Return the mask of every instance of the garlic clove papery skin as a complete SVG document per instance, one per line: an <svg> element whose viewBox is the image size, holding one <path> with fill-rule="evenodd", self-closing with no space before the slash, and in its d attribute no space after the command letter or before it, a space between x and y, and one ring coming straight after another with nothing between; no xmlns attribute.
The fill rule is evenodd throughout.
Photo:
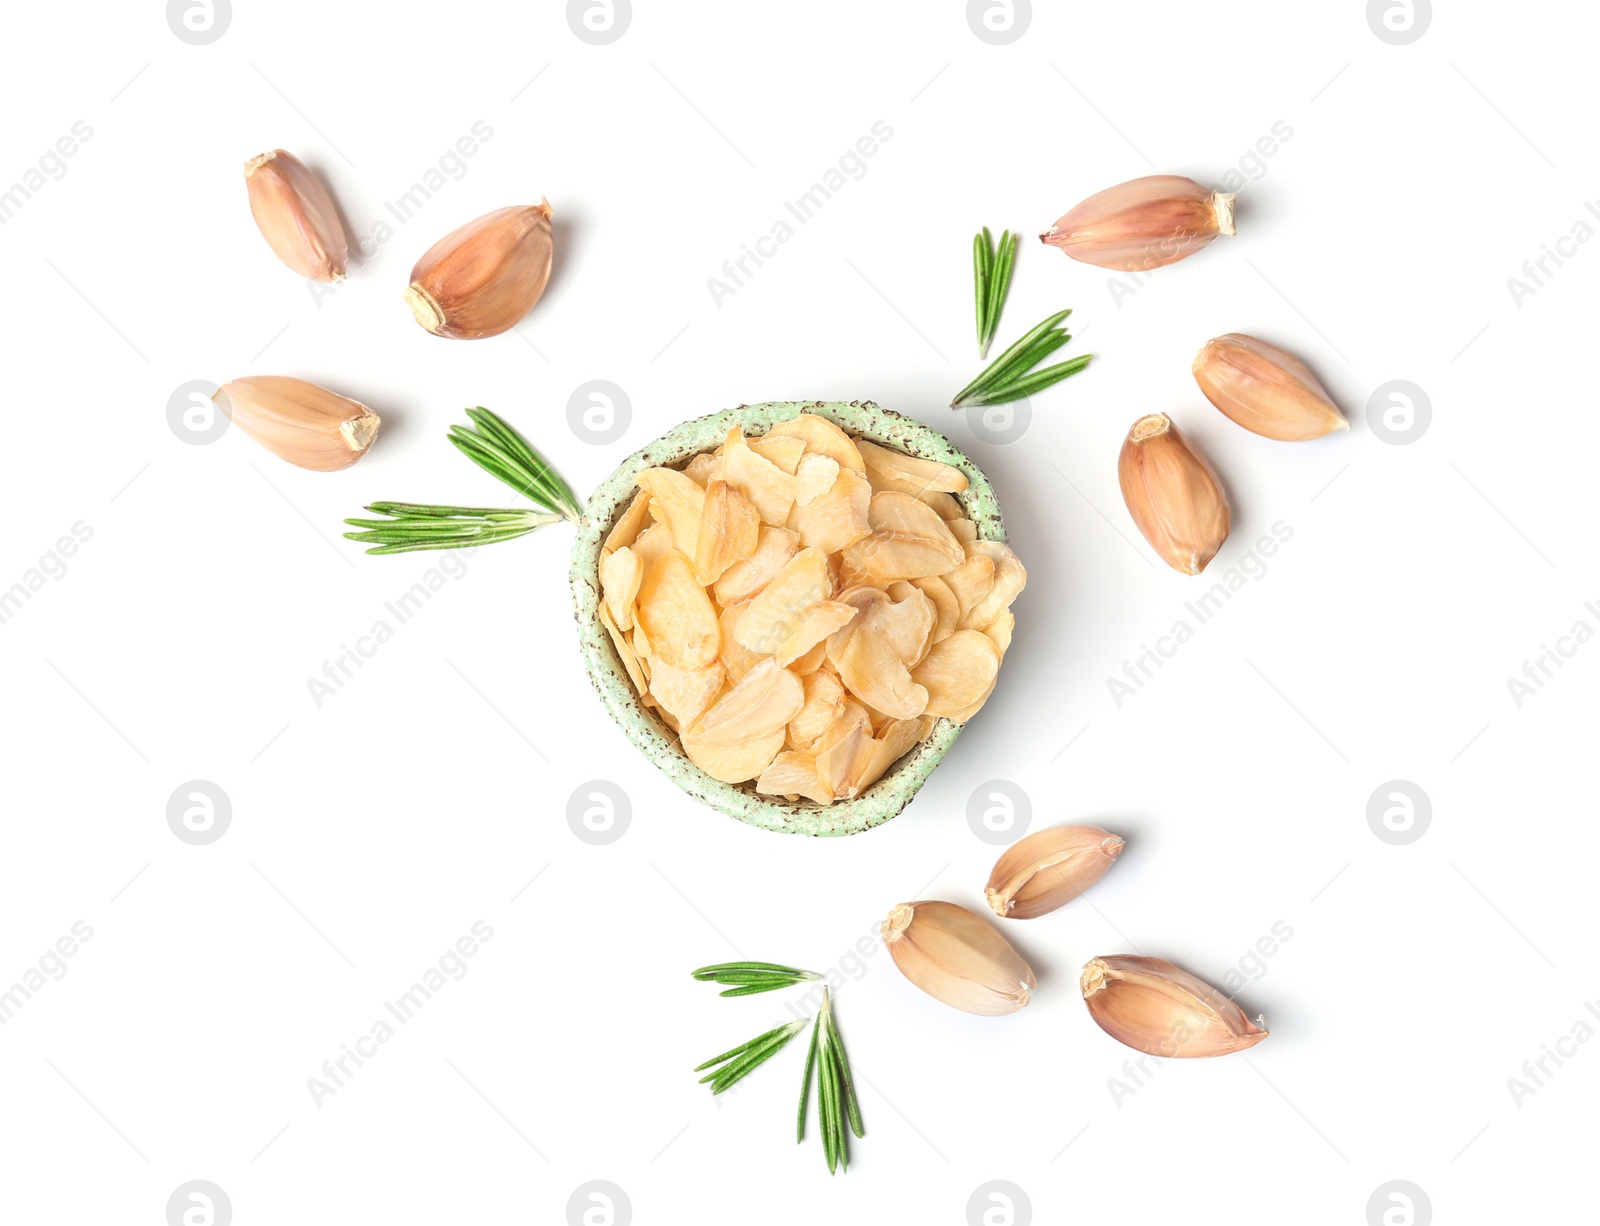
<svg viewBox="0 0 1600 1226"><path fill-rule="evenodd" d="M322 181L295 156L280 148L257 156L244 165L251 213L267 244L287 267L305 277L328 284L344 280L348 263L348 242L337 208Z"/></svg>
<svg viewBox="0 0 1600 1226"><path fill-rule="evenodd" d="M413 267L410 284L402 295L420 326L433 334L458 339L477 339L493 336L512 328L533 308L546 288L553 262L552 208L544 199L538 206L511 206L483 215L445 236L426 251Z"/></svg>
<svg viewBox="0 0 1600 1226"><path fill-rule="evenodd" d="M1001 918L1030 919L1055 911L1074 899L1101 878L1122 853L1124 839L1094 825L1067 825L1036 831L1007 848L994 865L986 890L986 897L992 910Z"/></svg>
<svg viewBox="0 0 1600 1226"><path fill-rule="evenodd" d="M251 376L225 383L212 399L241 431L260 445L293 465L315 471L336 471L353 465L373 445L380 423L379 417L364 405L306 381L286 376Z"/></svg>
<svg viewBox="0 0 1600 1226"><path fill-rule="evenodd" d="M1234 333L1211 339L1196 356L1191 369L1199 386L1210 402L1236 423L1257 434L1280 441L1307 441L1350 428L1347 420L1306 364L1290 353L1246 334Z"/></svg>
<svg viewBox="0 0 1600 1226"><path fill-rule="evenodd" d="M1205 247L1219 235L1235 235L1233 194L1216 192L1184 176L1157 175L1140 178L1095 193L1064 214L1051 228L1040 235L1042 242L1057 247L1074 260L1122 271L1146 271L1172 264Z"/></svg>
<svg viewBox="0 0 1600 1226"><path fill-rule="evenodd" d="M1227 538L1231 524L1231 512L1225 491L1210 464L1192 449L1167 414L1149 414L1134 423L1119 455L1119 480L1126 505L1140 531L1162 559L1181 573L1199 575Z"/></svg>
<svg viewBox="0 0 1600 1226"><path fill-rule="evenodd" d="M1235 1003L1215 988L1162 958L1125 955L1094 958L1084 968L1079 982L1091 1017L1105 1032L1126 1045L1147 1054L1173 1058L1208 1058L1248 1049L1269 1035L1259 1019L1252 1023Z"/></svg>
<svg viewBox="0 0 1600 1226"><path fill-rule="evenodd" d="M898 968L913 984L936 999L959 1010L982 1016L1002 1016L1026 1007L1037 984L1033 971L992 924L967 909L947 902L932 900L896 905L881 927L882 938Z"/></svg>

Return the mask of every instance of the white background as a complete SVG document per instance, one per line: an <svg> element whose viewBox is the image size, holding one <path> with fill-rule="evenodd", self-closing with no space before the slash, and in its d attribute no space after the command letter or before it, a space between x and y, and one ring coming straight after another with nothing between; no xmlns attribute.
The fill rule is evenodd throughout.
<svg viewBox="0 0 1600 1226"><path fill-rule="evenodd" d="M235 1222L566 1221L569 1194L594 1178L624 1188L634 1222L966 1221L968 1197L990 1179L1021 1187L1034 1220L1365 1223L1373 1190L1397 1178L1423 1188L1439 1223L1560 1218L1590 1161L1600 1044L1587 1044L1520 1106L1506 1084L1600 998L1593 944L1593 682L1600 646L1585 646L1519 709L1506 679L1594 611L1592 307L1600 250L1590 243L1518 306L1506 281L1582 218L1600 183L1589 122L1593 15L1451 4L1411 46L1380 42L1358 2L1044 6L1012 45L981 42L958 4L637 5L622 39L593 47L571 33L560 4L344 5L239 0L225 36L199 47L173 36L158 3L8 7L0 185L14 182L80 119L94 134L0 229L7 391L0 588L21 580L79 520L93 535L1 628L9 787L0 860L0 985L19 979L80 919L94 936L0 1028L6 1204L16 1221L161 1223L173 1188L203 1178L227 1190ZM906 814L863 837L815 842L748 829L681 796L609 724L578 664L565 585L567 529L484 550L320 709L305 683L437 560L366 557L337 533L374 498L490 503L505 494L442 441L469 403L506 414L586 492L631 451L681 420L745 401L867 397L945 429L994 479L1030 580L998 691ZM1024 440L991 447L944 404L976 370L967 244L979 224L1037 232L1089 192L1156 169L1219 182L1279 120L1293 130L1241 195L1239 233L1114 300L1106 273L1025 241L1000 340L1069 305L1092 370L1037 398ZM995 778L1026 790L1034 825L1093 820L1128 837L1127 854L1082 905L1006 930L1040 975L1034 1005L1005 1020L961 1016L913 990L882 953L848 958L893 904L921 895L976 905L996 851L969 828L968 798ZM1236 514L1218 574L1281 519L1293 539L1135 695L1116 705L1106 682L1174 623L1203 585L1155 565L1120 504L1114 459L1131 420L1169 410L1225 476ZM723 1002L688 969L739 955L849 971L838 1012L861 1077L868 1134L847 1177L829 1180L818 1143L792 1144L800 1043L715 1103L688 1069L784 1017L782 996ZM1293 930L1239 999L1274 1032L1247 1056L1168 1063L1132 1096L1112 1093L1127 1052L1090 1024L1075 979L1090 956L1143 950L1219 983L1280 920ZM398 299L415 257L437 237L483 211L544 196L557 211L555 278L516 335L463 343L424 336ZM249 218L240 165L263 148L289 147L324 175L358 237L478 120L493 138L322 303L269 253ZM371 456L336 476L294 470L235 432L194 447L168 429L166 399L184 381L268 373L308 377L374 406L385 425ZM1350 434L1289 446L1243 433L1203 402L1187 367L1203 340L1239 329L1304 354L1353 419ZM495 934L421 1014L320 1106L306 1085L479 919ZM881 119L894 135L747 285L715 306L706 283ZM188 846L166 826L167 797L192 778L226 790L233 824L215 844ZM567 397L591 378L626 389L633 423L617 443L590 445L566 425ZM1366 420L1368 395L1393 378L1425 388L1434 418L1418 442L1388 446ZM614 780L632 800L624 836L594 847L568 829L567 797L589 779ZM1434 818L1421 840L1391 847L1367 826L1368 796L1394 778L1425 790Z"/></svg>

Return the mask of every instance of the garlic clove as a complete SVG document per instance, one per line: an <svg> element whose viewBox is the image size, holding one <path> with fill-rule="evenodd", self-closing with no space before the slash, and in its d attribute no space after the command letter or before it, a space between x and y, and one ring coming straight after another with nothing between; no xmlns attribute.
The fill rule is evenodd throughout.
<svg viewBox="0 0 1600 1226"><path fill-rule="evenodd" d="M1092 959L1085 967L1079 982L1092 1019L1109 1035L1128 1046L1151 1055L1180 1058L1213 1057L1247 1049L1267 1037L1268 1031L1257 1021L1253 1024L1238 1006L1218 990L1162 958L1126 955Z"/></svg>
<svg viewBox="0 0 1600 1226"><path fill-rule="evenodd" d="M1235 235L1233 194L1215 192L1187 177L1162 175L1139 178L1093 194L1065 214L1039 238L1080 262L1123 271L1146 271L1172 264L1203 248L1219 235Z"/></svg>
<svg viewBox="0 0 1600 1226"><path fill-rule="evenodd" d="M258 227L279 260L298 274L327 284L344 280L348 261L348 243L342 222L327 188L300 160L280 148L257 156L244 165L251 211Z"/></svg>
<svg viewBox="0 0 1600 1226"><path fill-rule="evenodd" d="M1299 358L1263 341L1237 332L1210 340L1196 356L1191 369L1204 395L1232 421L1261 436L1282 441L1305 441L1350 428L1348 422L1311 370Z"/></svg>
<svg viewBox="0 0 1600 1226"><path fill-rule="evenodd" d="M995 863L985 893L991 908L1002 918L1029 919L1052 912L1070 902L1103 876L1122 852L1124 839L1094 825L1065 825L1033 832L1009 847Z"/></svg>
<svg viewBox="0 0 1600 1226"><path fill-rule="evenodd" d="M1001 934L991 924L965 908L943 901L921 901L894 906L881 928L882 938L899 969L914 985L941 1002L971 1014L997 1016L1013 1013L1028 1004L1037 982L1033 972Z"/></svg>
<svg viewBox="0 0 1600 1226"><path fill-rule="evenodd" d="M433 334L460 339L490 338L511 328L531 310L545 290L552 264L552 210L546 200L537 206L512 206L487 213L445 236L426 251L413 268L410 285L402 295L420 325Z"/></svg>
<svg viewBox="0 0 1600 1226"><path fill-rule="evenodd" d="M1162 559L1179 572L1198 576L1227 539L1231 524L1228 499L1212 467L1188 444L1168 415L1157 413L1137 419L1125 441L1119 459L1119 480L1126 505L1140 531Z"/></svg>
<svg viewBox="0 0 1600 1226"><path fill-rule="evenodd" d="M251 439L281 458L300 467L316 471L336 471L354 464L373 444L381 419L364 405L303 380L280 376L251 376L225 383L213 396L214 403Z"/></svg>

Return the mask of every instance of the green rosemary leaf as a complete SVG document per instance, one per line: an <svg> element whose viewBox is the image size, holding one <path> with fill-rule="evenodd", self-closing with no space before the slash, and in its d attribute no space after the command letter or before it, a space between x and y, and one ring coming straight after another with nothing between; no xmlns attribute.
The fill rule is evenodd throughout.
<svg viewBox="0 0 1600 1226"><path fill-rule="evenodd" d="M365 528L359 532L345 533L347 539L388 544L413 542L462 541L481 535L483 530L480 526L465 527L445 525L447 531L418 531L407 521L380 528Z"/></svg>
<svg viewBox="0 0 1600 1226"><path fill-rule="evenodd" d="M1001 369L1019 354L1026 351L1035 343L1053 330L1073 312L1069 307L1047 318L1037 325L1016 342L991 364L989 371Z"/></svg>
<svg viewBox="0 0 1600 1226"><path fill-rule="evenodd" d="M1017 381L985 391L977 403L986 404L1004 403L1032 395L1085 369L1095 355L1082 355L1062 363L1032 373Z"/></svg>
<svg viewBox="0 0 1600 1226"><path fill-rule="evenodd" d="M534 530L528 529L490 538L480 538L457 541L448 540L431 542L386 544L369 548L365 552L372 555L384 555L418 551L445 550L489 544L518 537Z"/></svg>
<svg viewBox="0 0 1600 1226"><path fill-rule="evenodd" d="M979 395L1021 377L1028 371L1067 344L1073 339L1071 334L1058 328L1038 339L1029 349L1006 365L998 369L991 368L990 376L978 391Z"/></svg>
<svg viewBox="0 0 1600 1226"><path fill-rule="evenodd" d="M823 1083L827 1088L826 1103L828 1131L831 1137L833 1154L839 1168L848 1171L848 1147L843 1120L840 1083L835 1053L828 1031L825 1026L819 1048L820 1066ZM833 1172L833 1162L829 1170Z"/></svg>
<svg viewBox="0 0 1600 1226"><path fill-rule="evenodd" d="M832 1076L828 1056L828 1046L825 1033L819 1043L818 1064L818 1077L819 1125L824 1144L825 1155L831 1175L836 1172L839 1160L838 1139L834 1116L837 1105L834 1098L838 1085Z"/></svg>
<svg viewBox="0 0 1600 1226"><path fill-rule="evenodd" d="M524 533L533 529L527 525L506 525L495 527L476 525L461 527L451 527L446 531L419 531L414 529L412 521L403 521L388 527L368 528L361 531L343 534L349 539L387 544L445 542L473 542L491 534L497 536L507 532Z"/></svg>
<svg viewBox="0 0 1600 1226"><path fill-rule="evenodd" d="M353 527L417 539L476 533L493 522L515 522L526 517L517 516L508 521L491 521L487 517L467 518L447 518L384 520L347 519L345 523Z"/></svg>
<svg viewBox="0 0 1600 1226"><path fill-rule="evenodd" d="M464 427L453 425L447 437L448 441L475 463L520 494L552 511L557 511L554 502L511 456L495 444L485 440Z"/></svg>
<svg viewBox="0 0 1600 1226"><path fill-rule="evenodd" d="M757 994L793 986L800 981L783 979L774 981L729 988L719 993L720 997L736 997Z"/></svg>
<svg viewBox="0 0 1600 1226"><path fill-rule="evenodd" d="M706 966L691 972L693 978L703 981L716 978L724 972L767 971L789 975L800 979L813 980L821 978L816 973L798 968L766 962L752 961L741 961Z"/></svg>
<svg viewBox="0 0 1600 1226"><path fill-rule="evenodd" d="M464 409L482 436L500 445L502 449L515 457L530 471L536 471L541 465L525 441L511 427L495 414L481 406Z"/></svg>
<svg viewBox="0 0 1600 1226"><path fill-rule="evenodd" d="M797 1117L797 1144L804 1140L806 1118L813 1072L816 1061L819 1034L821 1027L821 1016L820 1011L814 1022L802 1080L802 1092Z"/></svg>
<svg viewBox="0 0 1600 1226"><path fill-rule="evenodd" d="M991 255L988 246L988 230L985 228L973 238L973 254L977 337L980 348L980 358L984 347L988 320L989 284Z"/></svg>
<svg viewBox="0 0 1600 1226"><path fill-rule="evenodd" d="M479 546L517 538L564 518L558 513L486 508L469 508L380 502L371 504L367 510L392 515L389 519L347 519L345 524L361 530L342 534L348 539L377 546L366 552L382 554Z"/></svg>
<svg viewBox="0 0 1600 1226"><path fill-rule="evenodd" d="M757 971L737 971L723 973L699 981L712 982L738 986L757 983L780 983L791 984L803 982L801 977L785 973Z"/></svg>
<svg viewBox="0 0 1600 1226"><path fill-rule="evenodd" d="M712 1094L720 1094L774 1055L785 1046L805 1023L803 1019L778 1028L779 1034L752 1048L706 1078L702 1078L701 1082L712 1081Z"/></svg>
<svg viewBox="0 0 1600 1226"><path fill-rule="evenodd" d="M575 514L582 511L577 496L551 463L531 447L530 443L487 408L479 407L473 419L490 425L494 430L514 444L530 472L536 472L541 480L569 506Z"/></svg>
<svg viewBox="0 0 1600 1226"><path fill-rule="evenodd" d="M774 1028L730 1050L712 1058L695 1067L692 1071L698 1072L745 1052L765 1041L769 1040L785 1029L788 1023Z"/></svg>
<svg viewBox="0 0 1600 1226"><path fill-rule="evenodd" d="M364 509L375 514L385 514L400 518L416 518L453 517L501 514L521 514L499 508L455 507L395 502L378 502L367 505ZM347 519L346 523L355 522Z"/></svg>
<svg viewBox="0 0 1600 1226"><path fill-rule="evenodd" d="M482 467L521 494L555 511L556 500L537 476L524 467L519 458L501 446L497 440L479 435L460 425L453 425L448 437L450 441Z"/></svg>
<svg viewBox="0 0 1600 1226"><path fill-rule="evenodd" d="M367 553L383 554L445 549L495 543L516 538L562 519L578 522L582 519L582 503L550 464L499 416L482 406L466 409L471 425L452 424L447 437L450 443L485 471L534 503L540 510L448 506L400 502L374 502L364 508L371 514L389 516L387 520L347 519L346 524L364 531L344 534L346 538L373 545Z"/></svg>
<svg viewBox="0 0 1600 1226"><path fill-rule="evenodd" d="M551 510L567 516L567 510L559 505L562 500L541 475L526 468L518 457L509 452L496 441L474 434L466 428L456 425L447 437L455 445L483 468L518 492Z"/></svg>
<svg viewBox="0 0 1600 1226"><path fill-rule="evenodd" d="M990 345L997 330L1000 316L1008 292L1017 252L1017 235L1007 230L1002 235L998 252L992 263L989 281L988 299L985 309L985 325L980 340L980 358L986 357Z"/></svg>
<svg viewBox="0 0 1600 1226"><path fill-rule="evenodd" d="M482 406L467 410L468 416L484 430L500 440L503 446L520 459L525 469L547 490L551 493L561 509L574 519L581 517L581 505L576 495L547 460L527 443L525 439L497 415Z"/></svg>
<svg viewBox="0 0 1600 1226"><path fill-rule="evenodd" d="M854 1091L848 1058L839 1032L830 1007L828 1011L827 1029L837 1055L837 1061L850 1127L858 1138L864 1138L864 1128L857 1099Z"/></svg>
<svg viewBox="0 0 1600 1226"><path fill-rule="evenodd" d="M974 402L973 398L976 393L993 383L997 375L1015 363L1019 356L1024 355L1040 340L1048 335L1071 311L1067 309L1049 317L1031 330L1009 348L954 398L951 408L960 408Z"/></svg>

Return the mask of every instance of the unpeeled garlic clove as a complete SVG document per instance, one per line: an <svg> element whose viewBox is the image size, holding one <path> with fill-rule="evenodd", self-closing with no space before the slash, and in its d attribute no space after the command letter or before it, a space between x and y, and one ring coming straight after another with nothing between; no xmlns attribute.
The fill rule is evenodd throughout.
<svg viewBox="0 0 1600 1226"><path fill-rule="evenodd" d="M281 376L251 376L225 383L212 399L248 437L291 464L315 471L335 471L348 467L364 455L376 437L381 419L364 405L303 380Z"/></svg>
<svg viewBox="0 0 1600 1226"><path fill-rule="evenodd" d="M1230 527L1230 510L1226 494L1210 465L1191 448L1168 416L1157 412L1137 419L1127 436L1119 458L1119 477L1124 500L1138 528L1158 554L1173 568L1189 575L1199 575L1227 538Z"/></svg>
<svg viewBox="0 0 1600 1226"><path fill-rule="evenodd" d="M252 217L273 251L284 264L301 275L324 283L335 283L345 278L348 259L348 243L340 216L326 187L297 157L280 148L256 156L244 165Z"/></svg>
<svg viewBox="0 0 1600 1226"><path fill-rule="evenodd" d="M426 251L412 270L411 283L402 295L422 328L437 335L460 339L488 338L510 329L533 308L546 287L552 264L551 207L544 199L539 206L512 206L488 213L445 236Z"/></svg>
<svg viewBox="0 0 1600 1226"><path fill-rule="evenodd" d="M881 927L882 938L898 968L913 984L936 999L962 1011L984 1016L999 1016L1015 1012L1028 1004L1037 981L1030 967L991 924L965 908L943 901L922 901L894 906Z"/></svg>
<svg viewBox="0 0 1600 1226"><path fill-rule="evenodd" d="M1215 192L1187 177L1159 175L1140 178L1095 193L1070 210L1039 238L1045 243L1059 248L1074 259L1097 266L1125 271L1145 271L1175 263L1210 243L1218 235L1235 235L1233 194Z"/></svg>
<svg viewBox="0 0 1600 1226"><path fill-rule="evenodd" d="M1310 369L1300 359L1270 344L1244 334L1232 333L1210 340L1195 357L1192 368L1195 379L1206 397L1232 421L1262 436L1281 441L1305 441L1350 428L1348 422Z"/></svg>
<svg viewBox="0 0 1600 1226"><path fill-rule="evenodd" d="M1094 825L1066 825L1033 832L1006 849L994 866L986 890L987 901L996 914L1004 918L1029 919L1052 912L1070 902L1103 876L1124 849L1124 839Z"/></svg>
<svg viewBox="0 0 1600 1226"><path fill-rule="evenodd" d="M1247 1049L1268 1036L1266 1028L1250 1021L1239 1007L1219 991L1171 963L1159 958L1126 955L1094 958L1084 968L1080 982L1087 1008L1095 1022L1109 1035L1128 1046L1151 1055L1188 1058L1213 1057Z"/></svg>

